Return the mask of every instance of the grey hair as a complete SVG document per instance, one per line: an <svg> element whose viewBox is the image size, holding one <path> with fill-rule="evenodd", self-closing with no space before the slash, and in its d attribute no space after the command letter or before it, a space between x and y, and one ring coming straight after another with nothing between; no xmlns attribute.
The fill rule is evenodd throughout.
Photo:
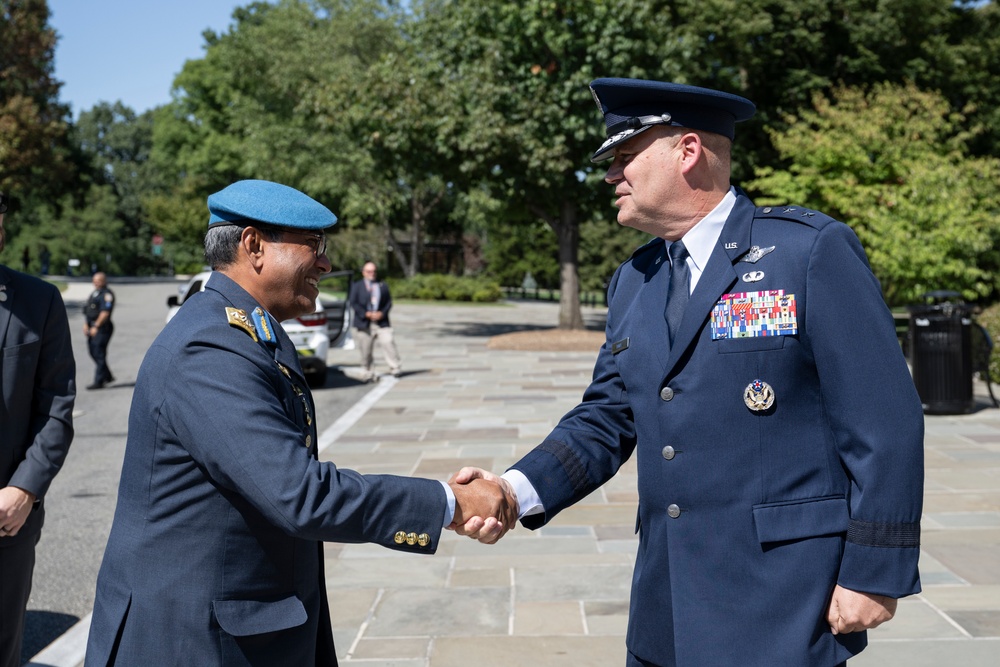
<svg viewBox="0 0 1000 667"><path fill-rule="evenodd" d="M205 236L205 262L215 271L229 266L235 262L237 257L237 251L241 242L244 226L231 224L219 224L209 228ZM277 240L280 235L280 231L261 226L253 225L256 229L261 231L268 240L273 241Z"/></svg>

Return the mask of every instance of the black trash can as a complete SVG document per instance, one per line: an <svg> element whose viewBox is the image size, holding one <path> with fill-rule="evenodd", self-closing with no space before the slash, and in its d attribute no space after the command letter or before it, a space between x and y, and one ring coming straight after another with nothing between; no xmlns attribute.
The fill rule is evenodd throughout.
<svg viewBox="0 0 1000 667"><path fill-rule="evenodd" d="M936 291L924 295L925 303L909 306L910 316L909 344L914 383L926 414L964 414L974 411L972 340L972 308L960 300L958 292Z"/></svg>

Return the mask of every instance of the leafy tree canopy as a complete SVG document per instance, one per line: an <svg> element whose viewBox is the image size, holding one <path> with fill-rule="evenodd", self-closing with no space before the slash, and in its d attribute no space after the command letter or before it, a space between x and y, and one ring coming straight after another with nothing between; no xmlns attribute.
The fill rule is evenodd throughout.
<svg viewBox="0 0 1000 667"><path fill-rule="evenodd" d="M0 189L18 198L23 224L30 224L35 207L42 202L55 198L69 187L73 177L73 168L67 136L69 108L57 101L60 85L53 77L56 34L48 24L49 13L46 0L0 0Z"/></svg>
<svg viewBox="0 0 1000 667"><path fill-rule="evenodd" d="M338 261L352 267L371 256L418 274L429 242L461 243L467 272L485 270L519 284L530 263L537 281L557 282L562 296L561 326L582 327L577 292L597 288L645 236L617 226L603 166L588 161L605 132L586 85L599 76L644 77L706 86L746 95L758 105L757 117L737 129L733 179L751 188L777 188L781 174L810 163L788 146L793 126L818 113L814 100L845 109L833 91L854 90L865 99L885 83L937 94L934 110L948 125L924 133L924 148L940 140L936 154L903 175L928 193L953 186L931 167L940 162L959 166L960 186L987 212L991 162L978 163L982 182L963 171L978 157L996 155L1000 139L1000 14L995 3L975 0L506 0L281 0L238 7L226 32L205 32L205 56L186 63L175 83L172 103L140 116L120 104L102 104L83 114L66 146L67 109L58 104L51 60L53 40L45 0L0 0L0 185L22 198L8 220L10 239L36 242L45 235L22 233L43 223L61 229L68 219L90 220L95 209L120 238L113 252L93 250L104 261L127 273L158 270L148 242L155 231L178 271L200 268L206 196L240 178L267 178L298 187L331 207L341 217ZM982 248L990 225L971 214L969 228L919 243L951 262L941 275L916 274L920 249L901 251L893 275L879 268L888 294L897 301L918 288L956 284L969 295L989 300L998 294L989 277L998 261ZM878 268L897 261L876 245L885 235L864 230L878 216L862 206L867 201L923 230L928 209L945 219L954 212L913 205L864 181L862 196L796 201L830 209L856 225ZM917 164L916 149L885 145L877 162ZM790 194L810 196L808 182L786 184ZM885 142L909 142L906 133L888 133Z"/></svg>
<svg viewBox="0 0 1000 667"><path fill-rule="evenodd" d="M890 305L911 303L930 290L948 289L960 291L968 300L995 298L1000 286L1000 159L969 156L967 146L974 135L963 130L964 120L939 94L921 91L912 84L901 86L880 83L867 93L855 88L838 88L829 99L817 93L811 110L783 118L789 128L771 132L771 139L788 168L761 167L750 186L768 194L757 203L797 203L816 208L848 223L858 234Z"/></svg>

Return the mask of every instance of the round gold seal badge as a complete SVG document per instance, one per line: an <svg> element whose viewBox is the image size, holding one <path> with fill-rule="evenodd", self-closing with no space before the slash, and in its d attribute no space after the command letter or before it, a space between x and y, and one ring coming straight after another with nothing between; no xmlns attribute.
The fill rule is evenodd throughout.
<svg viewBox="0 0 1000 667"><path fill-rule="evenodd" d="M772 407L775 397L773 389L769 384L759 379L756 379L746 387L744 394L744 401L747 407L753 411L765 411Z"/></svg>

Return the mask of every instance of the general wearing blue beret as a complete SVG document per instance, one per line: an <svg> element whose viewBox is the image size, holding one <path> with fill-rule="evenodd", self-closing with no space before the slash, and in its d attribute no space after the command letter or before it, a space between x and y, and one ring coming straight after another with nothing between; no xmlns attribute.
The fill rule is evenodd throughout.
<svg viewBox="0 0 1000 667"><path fill-rule="evenodd" d="M296 189L277 183L260 180L243 180L232 184L220 191L209 196L207 200L210 214L209 227L218 224L251 224L255 222L289 228L318 230L333 226L338 219L328 208Z"/></svg>
<svg viewBox="0 0 1000 667"><path fill-rule="evenodd" d="M612 157L614 147L653 126L663 124L712 132L734 139L735 123L752 118L756 106L745 98L729 93L694 86L649 80L616 78L599 78L590 83L591 92L604 117L607 129L607 138L591 158L596 162Z"/></svg>

